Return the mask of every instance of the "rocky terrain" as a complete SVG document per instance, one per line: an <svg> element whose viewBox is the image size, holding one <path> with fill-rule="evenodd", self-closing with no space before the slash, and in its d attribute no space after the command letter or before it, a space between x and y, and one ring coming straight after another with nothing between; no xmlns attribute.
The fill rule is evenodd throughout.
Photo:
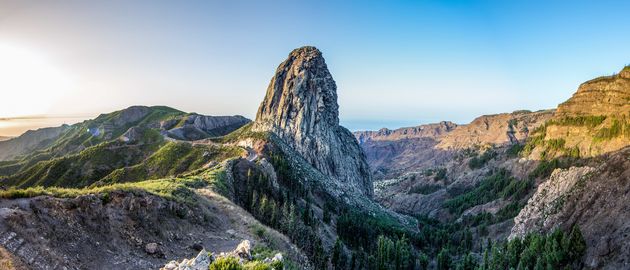
<svg viewBox="0 0 630 270"><path fill-rule="evenodd" d="M254 245L273 246L273 248L283 250L284 254L297 261L306 260L304 255L282 235L256 221L252 216L224 198L207 190L201 190L196 194L197 204L180 203L143 192L132 192L121 190L108 193L84 195L73 198L53 198L45 196L12 200L3 200L0 204L0 244L13 254L12 265L27 265L31 269L158 269L166 261L195 255L203 248L216 251L230 251L245 238ZM263 237L256 234L253 228L264 231Z"/></svg>
<svg viewBox="0 0 630 270"><path fill-rule="evenodd" d="M268 87L266 95L258 110L253 130L273 132L321 172L343 183L340 187L350 192L372 196L372 181L368 166L363 153L350 132L339 124L339 117L337 99L336 85L328 69L320 51L313 47L302 47L291 52L287 60L280 64Z"/></svg>
<svg viewBox="0 0 630 270"><path fill-rule="evenodd" d="M522 238L531 233L550 233L557 229L569 232L575 224L581 229L588 248L583 259L586 268L601 269L627 269L628 208L622 206L627 187L625 171L630 141L630 127L628 123L630 86L628 80L630 69L626 66L619 74L592 80L582 84L574 96L555 110L533 112L525 111L479 117L468 125L445 125L449 122L394 130L380 130L354 133L367 155L371 168L375 174L375 198L387 207L401 213L425 216L453 226L470 226L473 238L489 237L496 240Z"/></svg>
<svg viewBox="0 0 630 270"><path fill-rule="evenodd" d="M584 259L585 264L591 269L624 269L630 267L630 224L630 209L627 204L630 197L630 148L626 148L620 151L597 157L584 166L555 170L549 179L538 187L536 192L529 200L524 208L514 220L515 224L509 237L518 237L533 231L549 232L556 228L566 229L576 225L580 227L586 241L587 249Z"/></svg>
<svg viewBox="0 0 630 270"><path fill-rule="evenodd" d="M359 131L354 134L366 154L368 161L376 179L391 179L396 178L406 173L439 167L450 161L462 150L482 148L494 145L498 146L519 144L525 142L529 135L529 131L535 129L543 124L553 116L553 109L539 112L519 111L510 113L482 116L465 125L458 125L451 122L444 122L394 130L383 129L378 131Z"/></svg>
<svg viewBox="0 0 630 270"><path fill-rule="evenodd" d="M600 77L586 82L580 85L576 93L567 101L559 105L557 111L560 116L600 115L618 115L623 114L628 115L630 111L630 66L626 66L616 75Z"/></svg>
<svg viewBox="0 0 630 270"><path fill-rule="evenodd" d="M0 160L0 269L213 269L219 265L250 269L453 269L532 269L536 266L551 269L628 269L630 212L626 206L630 175L630 128L627 111L628 67L617 75L586 82L571 99L554 110L526 111L480 116L465 126L446 122L389 130L350 132L339 124L338 90L320 50L309 46L293 50L275 71L253 123L241 116L205 116L161 106L134 106L70 126L34 131L0 144L6 150Z"/></svg>
<svg viewBox="0 0 630 270"><path fill-rule="evenodd" d="M555 110L545 110L536 112L524 111L517 111L510 113L482 116L475 119L469 124L460 126L452 132L443 137L437 147L443 149L464 149L472 147L476 145L500 145L508 143L511 144L523 143L528 138L530 131L535 129L543 124L553 116Z"/></svg>
<svg viewBox="0 0 630 270"><path fill-rule="evenodd" d="M374 252L376 237L398 237L398 233L418 231L415 220L384 208L372 200L372 178L363 152L350 132L339 125L336 87L320 51L313 47L303 47L293 51L277 70L253 124L243 117L214 117L189 114L163 106L153 107L135 106L74 125L35 151L0 164L2 230L1 244L6 250L3 260L16 267L24 266L35 269L55 269L63 266L80 269L108 269L185 268L199 256L188 260L203 248L217 253L228 252L243 240L249 240L255 250L282 252L284 265L299 269L321 269L340 264L339 257L357 256L354 262L360 270L374 264L369 258ZM355 238L351 230L375 230L361 236L365 241L349 244ZM411 249L408 240L398 239L398 248ZM208 261L223 259L207 256ZM415 262L409 256L404 263ZM207 261L202 252L199 260Z"/></svg>

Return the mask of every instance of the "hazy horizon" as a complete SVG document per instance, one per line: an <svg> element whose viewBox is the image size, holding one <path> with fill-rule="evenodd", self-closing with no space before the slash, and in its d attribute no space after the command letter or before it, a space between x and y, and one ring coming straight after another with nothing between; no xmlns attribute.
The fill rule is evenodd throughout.
<svg viewBox="0 0 630 270"><path fill-rule="evenodd" d="M630 3L574 1L569 2L525 1L426 1L419 3L300 1L280 1L269 3L250 1L232 1L228 2L196 1L176 4L168 1L111 1L103 2L69 1L0 1L0 76L0 90L0 136L15 136L27 129L70 123L134 105L166 105L183 111L211 115L241 115L253 119L277 65L295 48L311 44L321 49L338 87L341 123L352 130L393 128L445 121L464 124L481 115L526 110L552 109L570 97L581 83L593 78L618 72L628 61L630 36L620 34L630 31L630 24L618 24L626 18ZM23 116L44 116L24 121Z"/></svg>

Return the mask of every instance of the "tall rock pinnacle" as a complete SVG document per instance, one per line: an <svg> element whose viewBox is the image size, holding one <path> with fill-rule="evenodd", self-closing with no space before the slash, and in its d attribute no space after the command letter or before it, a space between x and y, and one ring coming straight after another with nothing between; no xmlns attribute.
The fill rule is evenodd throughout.
<svg viewBox="0 0 630 270"><path fill-rule="evenodd" d="M349 192L356 192L371 197L373 193L372 181L367 162L365 156L353 135L346 129L339 125L336 85L319 50L314 47L307 46L293 50L285 61L280 64L268 87L265 98L258 109L254 129L261 131L271 131L277 135L316 168L323 173L340 182L341 186Z"/></svg>

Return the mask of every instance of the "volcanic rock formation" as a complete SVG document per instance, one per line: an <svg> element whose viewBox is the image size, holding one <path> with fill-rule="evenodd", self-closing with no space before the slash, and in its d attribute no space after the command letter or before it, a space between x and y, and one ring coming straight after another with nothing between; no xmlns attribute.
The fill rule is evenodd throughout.
<svg viewBox="0 0 630 270"><path fill-rule="evenodd" d="M372 180L365 156L351 132L339 125L336 85L319 50L314 47L307 46L292 51L287 59L279 65L268 87L266 95L258 110L253 130L258 131L269 131L274 133L296 151L308 162L324 174L340 182L345 191L372 196Z"/></svg>
<svg viewBox="0 0 630 270"><path fill-rule="evenodd" d="M625 66L620 73L615 75L600 77L586 82L581 85L576 93L568 100L558 106L557 114L562 115L626 115L630 114L630 66Z"/></svg>

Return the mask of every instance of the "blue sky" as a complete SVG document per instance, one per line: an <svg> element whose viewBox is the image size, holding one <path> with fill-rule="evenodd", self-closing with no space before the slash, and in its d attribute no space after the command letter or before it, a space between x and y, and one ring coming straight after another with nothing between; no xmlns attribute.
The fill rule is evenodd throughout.
<svg viewBox="0 0 630 270"><path fill-rule="evenodd" d="M63 1L0 1L0 49L3 43L45 56L46 63L69 78L51 91L33 90L32 97L46 97L44 106L29 106L30 101L22 97L5 98L10 89L2 89L3 102L22 105L18 115L92 115L136 104L170 106L183 110L215 115L238 114L253 118L275 68L293 48L312 44L321 50L337 83L342 123L351 129L392 128L446 120L465 123L480 115L526 109L534 110L551 108L570 97L580 83L591 78L616 72L630 62L630 2L626 1L195 1ZM0 111L0 117L12 117L12 111ZM29 93L29 89L18 89L14 92Z"/></svg>

